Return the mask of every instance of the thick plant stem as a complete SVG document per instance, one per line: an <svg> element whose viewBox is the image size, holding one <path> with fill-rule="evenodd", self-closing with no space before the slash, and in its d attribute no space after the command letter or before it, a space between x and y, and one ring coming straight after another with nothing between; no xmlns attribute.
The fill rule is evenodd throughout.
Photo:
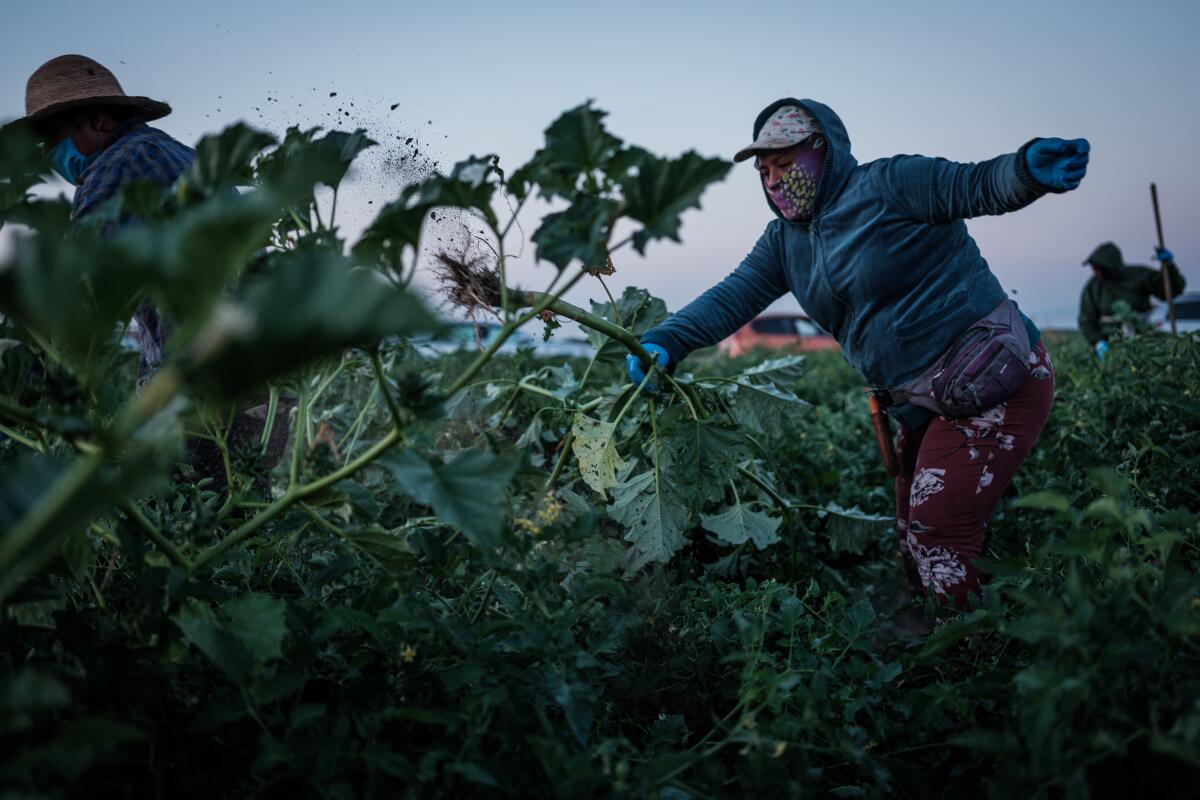
<svg viewBox="0 0 1200 800"><path fill-rule="evenodd" d="M58 513L69 505L88 483L100 468L103 461L103 453L94 453L76 461L56 480L34 506L0 542L0 571L4 571L29 544L41 538ZM50 536L60 535L56 532Z"/></svg>
<svg viewBox="0 0 1200 800"><path fill-rule="evenodd" d="M402 439L402 432L394 427L389 433L358 457L331 473L302 486L292 488L222 540L198 555L191 563L192 572L249 538L265 524L296 503L322 490L355 473L378 458Z"/></svg>
<svg viewBox="0 0 1200 800"><path fill-rule="evenodd" d="M652 363L651 356L632 333L626 329L610 321L586 311L558 297L548 297L545 293L529 291L520 293L519 299L522 304L528 306L539 306L601 333L610 338L620 342L646 366Z"/></svg>

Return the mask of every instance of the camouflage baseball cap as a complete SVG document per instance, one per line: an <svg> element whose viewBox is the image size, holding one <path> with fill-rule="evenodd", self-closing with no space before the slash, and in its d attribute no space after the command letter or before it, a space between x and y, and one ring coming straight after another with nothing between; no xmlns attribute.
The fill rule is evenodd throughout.
<svg viewBox="0 0 1200 800"><path fill-rule="evenodd" d="M817 121L806 111L797 105L786 105L779 108L763 125L756 140L736 153L733 160L737 162L744 161L762 151L785 149L798 144L820 130Z"/></svg>

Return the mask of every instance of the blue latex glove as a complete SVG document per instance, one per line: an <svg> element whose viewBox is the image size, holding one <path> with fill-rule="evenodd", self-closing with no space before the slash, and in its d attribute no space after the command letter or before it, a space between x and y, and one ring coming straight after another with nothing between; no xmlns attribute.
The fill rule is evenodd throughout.
<svg viewBox="0 0 1200 800"><path fill-rule="evenodd" d="M1108 352L1109 346L1106 340L1099 340L1096 344L1094 348L1096 355L1099 360L1103 361L1107 352Z"/></svg>
<svg viewBox="0 0 1200 800"><path fill-rule="evenodd" d="M626 366L629 379L635 386L639 386L646 378L646 374L637 356L630 354L626 356ZM644 343L643 347L650 353L656 364L662 367L666 367L670 360L668 352L661 346L651 343ZM647 383L642 390L651 393L657 392L657 387L652 383Z"/></svg>
<svg viewBox="0 0 1200 800"><path fill-rule="evenodd" d="M1174 263L1173 253L1168 249L1164 247L1155 247L1155 258L1164 264L1170 263Z"/></svg>
<svg viewBox="0 0 1200 800"><path fill-rule="evenodd" d="M1084 138L1068 140L1057 138L1048 138L1037 141L1026 150L1026 162L1033 177L1040 183L1053 189L1072 190L1078 187L1085 174L1089 157L1090 143Z"/></svg>

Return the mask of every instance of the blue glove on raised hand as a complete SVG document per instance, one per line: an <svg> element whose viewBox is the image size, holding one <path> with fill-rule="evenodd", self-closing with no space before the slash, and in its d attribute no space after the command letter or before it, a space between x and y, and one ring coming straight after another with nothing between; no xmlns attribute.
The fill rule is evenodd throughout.
<svg viewBox="0 0 1200 800"><path fill-rule="evenodd" d="M1046 138L1035 142L1027 148L1025 154L1026 162L1032 176L1040 183L1050 188L1065 191L1072 190L1078 187L1085 174L1089 158L1090 143L1084 138L1068 140L1057 138Z"/></svg>
<svg viewBox="0 0 1200 800"><path fill-rule="evenodd" d="M631 354L626 356L626 366L629 379L636 386L640 386L646 378L646 374L638 357ZM653 343L643 343L643 346L658 366L665 367L669 364L670 358L665 348ZM643 391L653 393L657 391L657 387L652 383L648 383L643 387Z"/></svg>
<svg viewBox="0 0 1200 800"><path fill-rule="evenodd" d="M1155 247L1155 258L1164 264L1170 263L1174 263L1173 253L1168 249L1164 247Z"/></svg>
<svg viewBox="0 0 1200 800"><path fill-rule="evenodd" d="M1099 360L1103 361L1109 349L1109 346L1106 340L1099 340L1094 347L1095 354Z"/></svg>

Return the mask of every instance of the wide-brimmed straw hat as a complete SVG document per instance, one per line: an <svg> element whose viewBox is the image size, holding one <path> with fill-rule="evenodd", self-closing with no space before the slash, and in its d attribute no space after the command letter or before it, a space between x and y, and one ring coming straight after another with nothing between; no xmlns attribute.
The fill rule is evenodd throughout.
<svg viewBox="0 0 1200 800"><path fill-rule="evenodd" d="M167 103L140 96L130 96L126 94L112 72L94 60L80 55L69 54L54 58L40 66L28 79L25 96L26 116L15 121L19 123L32 123L63 111L81 107L110 106L137 109L146 121L154 120L168 115L172 110Z"/></svg>

